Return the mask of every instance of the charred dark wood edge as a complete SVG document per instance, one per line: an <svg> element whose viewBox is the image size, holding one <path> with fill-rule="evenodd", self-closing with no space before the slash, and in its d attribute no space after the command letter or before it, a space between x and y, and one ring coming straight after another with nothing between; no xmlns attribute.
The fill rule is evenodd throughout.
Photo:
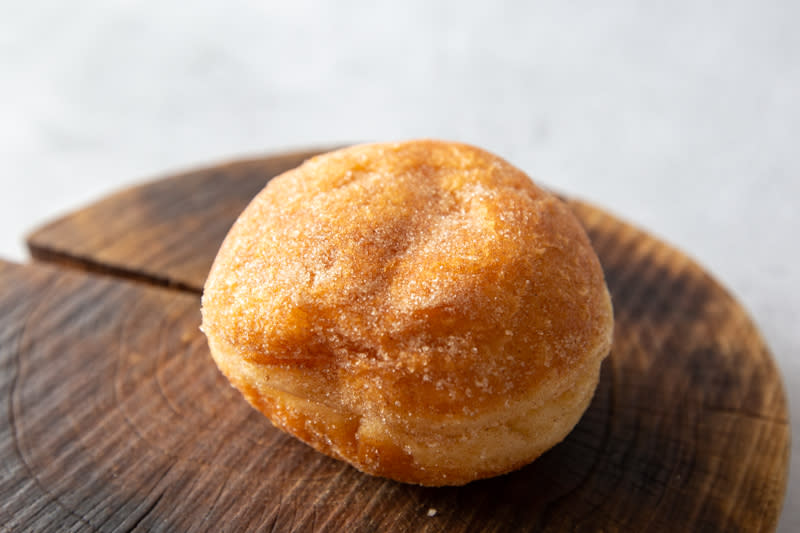
<svg viewBox="0 0 800 533"><path fill-rule="evenodd" d="M41 247L29 241L27 246L33 260L68 269L135 282L162 287L193 294L201 294L203 289L168 278L136 271L123 267L100 262L90 258L78 256L72 253L51 248Z"/></svg>

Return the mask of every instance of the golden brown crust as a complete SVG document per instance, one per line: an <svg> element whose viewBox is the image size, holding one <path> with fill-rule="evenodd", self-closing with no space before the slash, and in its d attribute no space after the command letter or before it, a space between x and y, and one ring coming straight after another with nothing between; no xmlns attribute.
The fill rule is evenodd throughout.
<svg viewBox="0 0 800 533"><path fill-rule="evenodd" d="M508 471L529 462L567 435L588 405L597 382L600 363L609 350L613 318L601 267L582 228L563 203L534 185L524 173L491 154L466 145L433 141L358 146L319 156L272 180L245 210L225 240L209 276L203 298L203 327L220 370L275 424L324 452L343 459L364 471L404 481L431 485L458 484Z"/></svg>

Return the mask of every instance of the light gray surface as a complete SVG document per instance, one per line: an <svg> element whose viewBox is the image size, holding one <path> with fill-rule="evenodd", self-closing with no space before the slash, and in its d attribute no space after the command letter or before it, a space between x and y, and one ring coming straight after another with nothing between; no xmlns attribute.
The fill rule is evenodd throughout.
<svg viewBox="0 0 800 533"><path fill-rule="evenodd" d="M761 328L784 374L795 432L800 426L800 254L795 235L800 226L796 207L800 193L800 42L798 1L672 2L645 9L640 2L483 2L307 2L138 2L96 1L2 3L0 37L0 256L24 261L21 235L50 216L76 208L124 185L187 166L292 147L353 141L436 137L471 142L501 154L545 184L592 201L648 229L697 258L741 299ZM797 442L780 531L800 531L800 475Z"/></svg>

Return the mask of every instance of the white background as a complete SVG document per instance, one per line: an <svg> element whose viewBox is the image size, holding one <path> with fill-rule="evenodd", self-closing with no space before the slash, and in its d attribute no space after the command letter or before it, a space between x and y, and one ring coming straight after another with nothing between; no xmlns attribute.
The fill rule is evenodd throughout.
<svg viewBox="0 0 800 533"><path fill-rule="evenodd" d="M244 155L256 155L284 148L355 141L437 137L474 143L502 155L548 186L595 202L687 251L729 287L752 313L780 365L793 408L792 425L800 428L800 254L798 247L800 180L800 1L743 1L604 2L353 1L307 2L34 1L0 2L0 256L21 262L27 257L20 241L25 232L56 214L74 209L124 185L172 171ZM781 531L800 531L800 475L797 439Z"/></svg>

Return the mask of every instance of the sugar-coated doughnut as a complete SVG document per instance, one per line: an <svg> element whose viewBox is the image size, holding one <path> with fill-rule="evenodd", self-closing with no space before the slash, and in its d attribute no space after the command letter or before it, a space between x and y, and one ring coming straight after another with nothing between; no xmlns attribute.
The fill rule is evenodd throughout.
<svg viewBox="0 0 800 533"><path fill-rule="evenodd" d="M240 216L222 245L206 283L202 303L203 327L216 365L247 400L277 426L324 453L343 460L367 473L425 485L456 485L514 470L534 460L569 434L589 404L598 383L600 364L611 348L613 313L601 266L580 223L559 199L537 187L524 173L497 156L464 144L424 140L356 146L315 157L270 181Z"/></svg>

